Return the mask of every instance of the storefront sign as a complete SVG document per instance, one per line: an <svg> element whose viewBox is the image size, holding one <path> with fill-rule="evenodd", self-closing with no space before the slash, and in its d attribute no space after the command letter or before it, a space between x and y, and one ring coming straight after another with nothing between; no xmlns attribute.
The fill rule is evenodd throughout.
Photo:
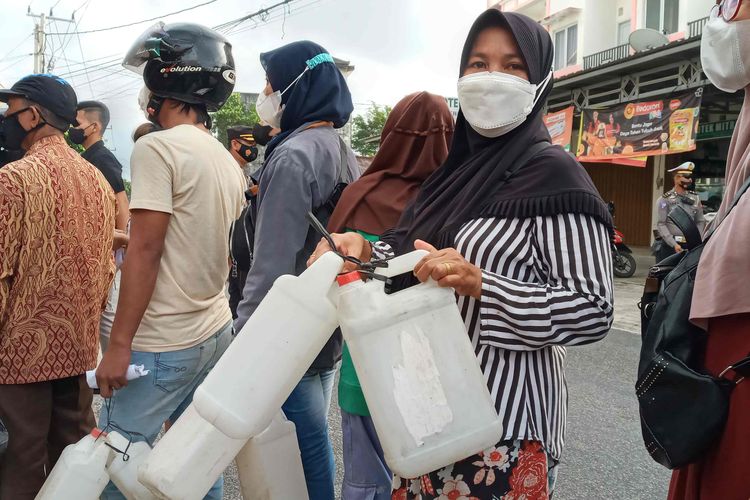
<svg viewBox="0 0 750 500"><path fill-rule="evenodd" d="M459 103L458 98L454 97L445 97L446 103L448 106L453 116L455 122L456 118L457 119L459 108Z"/></svg>
<svg viewBox="0 0 750 500"><path fill-rule="evenodd" d="M552 144L559 145L569 152L571 149L571 140L572 136L574 108L572 106L558 112L548 114L544 116L544 122L548 130L552 140Z"/></svg>
<svg viewBox="0 0 750 500"><path fill-rule="evenodd" d="M701 104L702 88L697 91L660 100L624 104L607 109L586 109L582 111L581 130L577 152L580 161L597 161L625 157L662 155L680 153L694 150L698 128L698 118Z"/></svg>
<svg viewBox="0 0 750 500"><path fill-rule="evenodd" d="M711 122L700 124L698 131L697 138L698 141L721 138L730 138L734 131L736 124L736 120L724 120L726 121Z"/></svg>

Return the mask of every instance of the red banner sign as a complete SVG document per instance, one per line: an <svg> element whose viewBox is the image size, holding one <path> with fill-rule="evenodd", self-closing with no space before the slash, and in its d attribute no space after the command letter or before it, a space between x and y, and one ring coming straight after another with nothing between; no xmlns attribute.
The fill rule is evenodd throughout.
<svg viewBox="0 0 750 500"><path fill-rule="evenodd" d="M559 145L569 152L571 151L571 146L573 123L574 108L572 106L558 112L548 114L544 116L544 122L547 127L552 140L552 144Z"/></svg>

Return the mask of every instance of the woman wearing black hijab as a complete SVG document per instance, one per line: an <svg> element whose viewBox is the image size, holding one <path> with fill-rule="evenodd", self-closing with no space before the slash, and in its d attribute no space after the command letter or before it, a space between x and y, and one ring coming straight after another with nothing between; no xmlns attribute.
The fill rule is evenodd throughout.
<svg viewBox="0 0 750 500"><path fill-rule="evenodd" d="M341 140L336 130L347 122L353 109L352 99L345 81L329 53L321 46L309 41L299 41L262 54L260 58L267 77L267 85L259 96L256 108L261 119L279 131L267 145L264 164L256 175L258 190L255 200L253 257L234 325L239 334L265 335L265 332L240 332L278 276L288 274L297 275L304 271L307 258L315 247L318 237L307 221L306 214L311 210L323 223L327 223L336 186L344 179L357 179L359 171L354 154ZM341 357L341 334L330 340L281 408L295 425L310 500L332 500L334 496L335 465L333 451L328 433L327 419L336 367Z"/></svg>
<svg viewBox="0 0 750 500"><path fill-rule="evenodd" d="M397 227L372 246L353 233L334 236L339 250L364 260L409 252L416 247L431 252L414 270L420 282L432 277L441 286L455 288L458 304L504 426L503 440L470 457L416 480L403 480L392 498L472 497L481 499L504 498L548 498L554 486L555 468L562 453L567 407L567 394L564 372L566 346L587 344L604 338L614 317L609 235L613 225L607 209L582 166L561 148L549 145L550 138L542 121L542 109L552 87L553 46L547 31L526 16L490 9L480 16L471 29L462 54L458 94L461 105L451 150L445 163L425 182L415 202L406 210ZM329 248L322 241L310 261Z"/></svg>

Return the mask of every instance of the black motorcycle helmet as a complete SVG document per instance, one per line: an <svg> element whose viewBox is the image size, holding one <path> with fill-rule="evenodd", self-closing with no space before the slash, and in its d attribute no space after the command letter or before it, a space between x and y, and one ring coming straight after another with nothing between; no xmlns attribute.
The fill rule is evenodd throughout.
<svg viewBox="0 0 750 500"><path fill-rule="evenodd" d="M182 23L166 24L160 22L143 33L128 52L123 61L123 67L143 75L146 87L155 96L174 99L182 102L205 106L207 111L213 112L220 109L232 93L235 83L235 68L231 44L219 33L202 25L191 23Z"/></svg>

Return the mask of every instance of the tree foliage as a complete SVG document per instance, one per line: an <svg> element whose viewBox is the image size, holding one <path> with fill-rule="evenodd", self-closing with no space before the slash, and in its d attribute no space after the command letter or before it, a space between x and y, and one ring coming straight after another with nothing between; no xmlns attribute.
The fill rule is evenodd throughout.
<svg viewBox="0 0 750 500"><path fill-rule="evenodd" d="M239 93L233 93L222 108L218 111L212 114L213 123L212 130L213 135L223 144L226 145L227 141L226 129L231 126L240 125L244 125L251 126L259 122L259 118L256 112L254 104L251 104L247 109L243 104Z"/></svg>
<svg viewBox="0 0 750 500"><path fill-rule="evenodd" d="M374 156L379 147L381 133L392 108L388 106L380 106L373 102L364 116L360 115L353 118L352 123L352 148L362 156Z"/></svg>

